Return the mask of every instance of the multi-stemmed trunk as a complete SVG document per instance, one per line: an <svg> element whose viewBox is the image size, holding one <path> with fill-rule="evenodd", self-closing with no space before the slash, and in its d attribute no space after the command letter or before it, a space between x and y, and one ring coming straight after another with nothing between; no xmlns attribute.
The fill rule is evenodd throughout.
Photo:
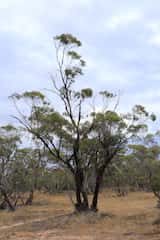
<svg viewBox="0 0 160 240"><path fill-rule="evenodd" d="M106 169L100 169L97 173L95 185L93 193L93 199L92 197L91 207L89 204L88 197L88 193L85 184L84 177L84 173L81 172L80 175L78 172L75 176L76 190L76 203L75 205L76 211L80 212L91 211L97 211L98 200L100 189L102 182L104 171Z"/></svg>
<svg viewBox="0 0 160 240"><path fill-rule="evenodd" d="M78 170L75 175L76 194L76 202L75 207L77 211L82 212L80 211L85 211L89 210L89 206L88 199L87 190L85 186L84 177L84 173L82 171Z"/></svg>
<svg viewBox="0 0 160 240"><path fill-rule="evenodd" d="M77 211L94 211L94 212L98 211L98 201L100 190L101 184L102 186L103 176L106 168L110 162L112 158L112 156L108 157L110 156L107 155L104 162L100 167L96 169L95 184L93 192L93 196L92 200L91 205L89 205L88 196L85 180L85 172L82 171L84 170L77 171L75 176L76 188L76 201L77 201L75 205Z"/></svg>

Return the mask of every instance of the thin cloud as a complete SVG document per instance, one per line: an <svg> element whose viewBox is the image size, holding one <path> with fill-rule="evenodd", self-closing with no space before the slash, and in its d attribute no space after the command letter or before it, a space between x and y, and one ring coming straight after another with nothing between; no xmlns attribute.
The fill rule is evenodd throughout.
<svg viewBox="0 0 160 240"><path fill-rule="evenodd" d="M53 36L64 32L69 32L81 39L83 44L81 52L87 62L84 78L76 84L80 87L92 87L100 90L103 88L115 91L121 90L124 94L121 104L121 108L126 110L136 103L140 103L151 108L152 104L154 109L158 112L158 100L160 97L157 89L160 88L159 74L160 57L159 59L160 33L160 19L159 15L160 5L159 1L155 1L155 5L151 2L145 0L139 1L135 1L115 0L111 1L81 0L80 1L70 0L6 0L0 2L0 13L1 17L0 28L0 47L1 57L0 61L1 67L0 71L1 83L0 97L1 119L8 121L8 117L11 111L11 106L8 102L8 96L14 92L35 89L41 90L50 86L50 81L48 73L54 71L54 49L52 39ZM153 96L156 91L156 100Z"/></svg>
<svg viewBox="0 0 160 240"><path fill-rule="evenodd" d="M115 30L120 27L124 27L134 23L136 23L141 20L143 19L143 13L139 11L135 10L136 11L131 10L133 11L126 11L119 14L119 13L116 15L111 16L108 20L106 24L106 27L111 30Z"/></svg>

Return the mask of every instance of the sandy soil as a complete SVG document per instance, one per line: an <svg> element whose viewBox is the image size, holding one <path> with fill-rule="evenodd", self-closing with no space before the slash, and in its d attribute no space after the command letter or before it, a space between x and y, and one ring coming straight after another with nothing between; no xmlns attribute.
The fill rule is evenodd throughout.
<svg viewBox="0 0 160 240"><path fill-rule="evenodd" d="M160 221L158 222L160 218L160 211L156 207L156 200L151 193L131 193L125 197L116 197L111 193L105 192L100 196L99 213L77 214L79 215L73 213L72 205L67 194L47 195L41 194L37 194L34 205L30 207L25 207L17 209L17 211L13 213L7 212L0 212L0 240L69 240L116 240L160 240Z"/></svg>

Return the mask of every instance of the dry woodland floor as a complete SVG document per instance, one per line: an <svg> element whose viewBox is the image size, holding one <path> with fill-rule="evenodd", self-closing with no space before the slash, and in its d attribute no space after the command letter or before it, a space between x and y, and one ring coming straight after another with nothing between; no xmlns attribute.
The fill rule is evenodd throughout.
<svg viewBox="0 0 160 240"><path fill-rule="evenodd" d="M125 197L115 197L114 194L107 192L103 192L100 196L99 209L99 213L77 214L73 214L73 208L69 196L65 194L47 195L49 194L36 194L33 206L19 208L14 212L0 211L0 240L77 240L125 240L160 240L160 210L156 208L157 202L153 194L140 192L132 193Z"/></svg>

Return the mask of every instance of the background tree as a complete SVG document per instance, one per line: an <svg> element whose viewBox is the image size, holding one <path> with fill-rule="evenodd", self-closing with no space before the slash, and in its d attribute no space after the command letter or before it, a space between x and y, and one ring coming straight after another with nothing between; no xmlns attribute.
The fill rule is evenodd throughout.
<svg viewBox="0 0 160 240"><path fill-rule="evenodd" d="M2 202L1 205L2 208L7 206L8 207L12 210L14 210L14 204L11 202L10 197L14 190L12 188L12 180L11 178L13 161L15 160L18 148L18 146L20 142L20 137L16 128L10 125L8 125L0 127L0 194Z"/></svg>

